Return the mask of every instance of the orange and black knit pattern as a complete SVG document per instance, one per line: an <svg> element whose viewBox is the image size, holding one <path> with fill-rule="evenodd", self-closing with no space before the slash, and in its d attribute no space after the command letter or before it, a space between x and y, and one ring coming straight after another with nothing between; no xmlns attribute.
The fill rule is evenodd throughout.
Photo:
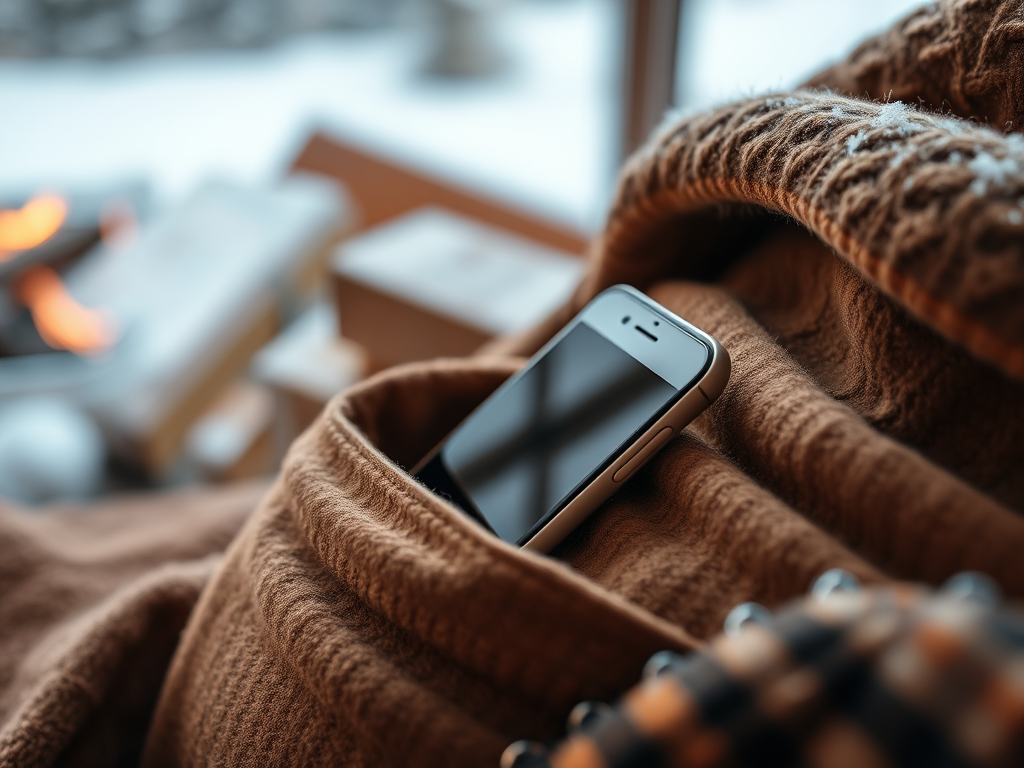
<svg viewBox="0 0 1024 768"><path fill-rule="evenodd" d="M590 720L549 758L524 751L515 765L548 765L554 768L624 768L628 766L706 768L732 766L887 767L958 768L970 766L1018 766L1024 763L1024 614L989 603L904 584L862 592L845 592L795 603L764 624L748 624L732 636L720 635L706 650L686 657L659 653L647 677L617 705Z"/></svg>

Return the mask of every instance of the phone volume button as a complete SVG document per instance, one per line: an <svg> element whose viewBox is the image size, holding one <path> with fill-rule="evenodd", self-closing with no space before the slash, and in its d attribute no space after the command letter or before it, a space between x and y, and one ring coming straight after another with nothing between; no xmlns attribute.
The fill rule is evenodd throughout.
<svg viewBox="0 0 1024 768"><path fill-rule="evenodd" d="M634 454L632 458L613 475L613 481L617 483L623 482L653 454L663 446L673 436L673 428L665 427L653 437L641 448Z"/></svg>

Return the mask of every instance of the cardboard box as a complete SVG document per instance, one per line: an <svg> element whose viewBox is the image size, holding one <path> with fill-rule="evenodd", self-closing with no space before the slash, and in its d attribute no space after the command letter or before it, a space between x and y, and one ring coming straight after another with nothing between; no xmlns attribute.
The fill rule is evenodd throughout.
<svg viewBox="0 0 1024 768"><path fill-rule="evenodd" d="M68 274L69 287L84 305L107 308L117 319L123 335L106 358L90 362L93 380L88 388L80 388L80 396L105 432L111 452L121 461L142 470L152 478L161 478L176 462L190 428L230 382L245 370L253 354L269 341L297 308L308 302L317 266L322 265L352 218L344 193L326 179L290 178L267 190L212 183L153 223L130 252L106 254Z"/></svg>
<svg viewBox="0 0 1024 768"><path fill-rule="evenodd" d="M583 260L442 209L425 208L392 221L339 246L332 263L332 276L342 335L364 346L375 368L409 361L470 354L485 342L498 336L521 331L539 322L568 300L583 275Z"/></svg>
<svg viewBox="0 0 1024 768"><path fill-rule="evenodd" d="M282 333L261 349L253 359L250 369L251 377L274 392L274 443L276 455L280 458L294 439L311 424L330 398L365 375L368 367L365 353L359 345L337 336L337 320L334 306L325 302L312 307Z"/></svg>
<svg viewBox="0 0 1024 768"><path fill-rule="evenodd" d="M376 152L338 136L318 132L311 137L294 162L293 171L321 174L337 179L348 189L360 212L360 226L369 229L427 206L436 206L566 252L579 255L585 252L592 233L581 231L533 211L527 211L477 190L467 188L450 179Z"/></svg>
<svg viewBox="0 0 1024 768"><path fill-rule="evenodd" d="M267 388L256 383L238 380L230 384L215 401L189 429L185 442L185 461L202 479L220 482L227 482L270 473L277 467L277 457L274 450L272 430L274 411L273 393Z"/></svg>

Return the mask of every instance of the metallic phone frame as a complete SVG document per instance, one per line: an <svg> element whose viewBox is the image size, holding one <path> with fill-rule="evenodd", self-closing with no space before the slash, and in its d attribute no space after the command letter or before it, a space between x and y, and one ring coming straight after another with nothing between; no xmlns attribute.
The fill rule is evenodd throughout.
<svg viewBox="0 0 1024 768"><path fill-rule="evenodd" d="M614 453L596 475L591 475L567 495L568 502L541 518L517 543L525 549L546 553L559 543L612 495L689 423L708 407L723 392L732 367L728 353L716 339L672 313L632 287L618 284L600 293L533 357L533 361L540 359L577 325L589 317L609 310L601 306L611 298L619 303L627 297L649 322L654 318L693 338L707 348L709 358L696 378L680 389L681 394L647 422L621 451ZM501 385L490 397L494 398L513 386L532 366L532 362ZM439 453L447 442L447 437L412 470L414 476ZM633 358L643 362L631 349L609 338L592 324L588 324ZM461 487L458 477L444 469L452 481ZM484 516L477 510L466 511L481 520ZM632 465L617 481L614 477L628 465ZM466 499L472 503L472 497L465 492Z"/></svg>

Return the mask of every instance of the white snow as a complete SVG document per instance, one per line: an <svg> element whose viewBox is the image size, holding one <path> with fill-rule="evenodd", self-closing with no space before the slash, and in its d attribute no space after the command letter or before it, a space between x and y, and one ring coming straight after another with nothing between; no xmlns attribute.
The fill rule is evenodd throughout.
<svg viewBox="0 0 1024 768"><path fill-rule="evenodd" d="M801 99L791 96L789 96L782 99L774 98L769 98L765 100L765 104L770 108L776 108L781 106L788 107L794 107L805 103Z"/></svg>
<svg viewBox="0 0 1024 768"><path fill-rule="evenodd" d="M260 49L178 52L118 60L19 60L0 56L0 189L17 195L50 184L55 187L92 186L144 177L151 182L157 205L174 204L211 176L262 185L283 174L314 127L394 161L583 231L596 231L604 218L618 162L618 63L608 52L620 37L618 4L611 0L502 2L494 32L513 64L505 75L490 80L452 82L418 76L432 27L412 21L374 30L309 33ZM210 6L203 1L160 0L152 5L183 10ZM0 17L12 7L36 9L36 2L0 0ZM315 0L323 8L346 6L351 0ZM314 7L297 0L288 7Z"/></svg>
<svg viewBox="0 0 1024 768"><path fill-rule="evenodd" d="M827 121L827 125L833 125L840 121L844 120L851 117L845 113L839 105L833 105L830 113L831 117Z"/></svg>
<svg viewBox="0 0 1024 768"><path fill-rule="evenodd" d="M846 145L847 154L854 154L865 140L868 136L864 130L859 130L856 134L848 138Z"/></svg>
<svg viewBox="0 0 1024 768"><path fill-rule="evenodd" d="M753 93L788 90L828 64L842 59L868 36L882 32L914 8L924 5L926 0L744 0L687 0L682 5L683 22L681 26L676 74L677 102L705 107L729 101ZM533 1L541 6L562 4Z"/></svg>
<svg viewBox="0 0 1024 768"><path fill-rule="evenodd" d="M890 162L890 167L894 168L894 169L899 167L909 158L915 155L916 151L914 147L908 145L904 145L899 147L896 153Z"/></svg>
<svg viewBox="0 0 1024 768"><path fill-rule="evenodd" d="M1011 157L1000 159L985 151L978 149L974 158L967 164L971 171L975 174L975 178L970 187L971 191L980 196L986 193L989 188L1004 189L1011 177L1020 176L1021 172L1021 167L1017 160Z"/></svg>
<svg viewBox="0 0 1024 768"><path fill-rule="evenodd" d="M936 121L939 127L954 135L962 135L966 129L971 124L967 122L954 117L948 117Z"/></svg>
<svg viewBox="0 0 1024 768"><path fill-rule="evenodd" d="M1012 224L1017 225L1021 224L1024 220L1024 215L1020 211L1015 209L1011 209L1011 210L1007 212L1006 217L1007 221Z"/></svg>
<svg viewBox="0 0 1024 768"><path fill-rule="evenodd" d="M884 135L891 138L909 136L920 131L920 127L908 119L914 110L900 101L896 101L883 105L878 115L871 121L870 126L882 130ZM852 154L856 152L867 138L867 132L862 129L848 139L846 145L847 154ZM899 158L900 163L906 158Z"/></svg>
<svg viewBox="0 0 1024 768"><path fill-rule="evenodd" d="M899 101L896 101L883 105L879 114L870 124L875 128L881 128L900 137L905 137L917 132L921 129L908 120L914 109Z"/></svg>

